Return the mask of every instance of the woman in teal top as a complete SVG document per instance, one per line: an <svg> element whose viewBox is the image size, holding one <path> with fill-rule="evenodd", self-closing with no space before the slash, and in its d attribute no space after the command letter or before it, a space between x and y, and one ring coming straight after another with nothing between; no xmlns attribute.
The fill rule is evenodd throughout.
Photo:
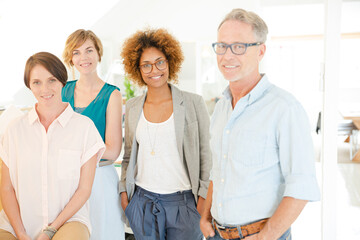
<svg viewBox="0 0 360 240"><path fill-rule="evenodd" d="M69 81L62 91L62 98L64 102L69 102L71 106L75 111L92 119L96 126L105 144L106 148L101 161L97 167L91 195L89 200L90 204L90 218L92 229L90 240L123 240L125 236L123 224L120 213L121 204L118 192L118 175L113 164L120 154L122 142L122 97L118 88L105 82L99 78L96 69L98 62L100 62L103 50L100 41L92 31L80 29L74 32L68 37L63 55L64 61L70 68L74 67L79 71L80 75L79 80Z"/></svg>
<svg viewBox="0 0 360 240"><path fill-rule="evenodd" d="M93 101L86 107L81 108L74 106L74 96L75 88L77 80L72 81L68 81L62 92L62 97L64 102L69 102L73 109L77 112L90 118L95 124L102 138L105 143L106 116L106 112L109 100L111 95L114 90L121 90L117 87L107 83L104 84L99 93Z"/></svg>

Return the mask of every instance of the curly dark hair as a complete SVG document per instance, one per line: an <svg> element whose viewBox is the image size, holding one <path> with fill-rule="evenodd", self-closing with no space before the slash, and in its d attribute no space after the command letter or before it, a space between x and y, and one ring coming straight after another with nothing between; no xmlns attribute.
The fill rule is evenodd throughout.
<svg viewBox="0 0 360 240"><path fill-rule="evenodd" d="M143 80L141 74L139 66L141 56L144 50L148 48L154 47L161 51L165 56L168 61L169 67L169 77L168 82L178 83L178 74L180 70L184 58L180 43L165 29L159 28L161 29L147 29L143 31L138 31L127 39L124 43L121 54L120 54L123 59L124 69L130 80L140 86L145 86L146 84Z"/></svg>

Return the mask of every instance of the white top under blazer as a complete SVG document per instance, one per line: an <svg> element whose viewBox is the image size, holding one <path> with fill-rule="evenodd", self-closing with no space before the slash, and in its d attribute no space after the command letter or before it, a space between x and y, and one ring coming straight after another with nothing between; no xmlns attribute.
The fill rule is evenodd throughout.
<svg viewBox="0 0 360 240"><path fill-rule="evenodd" d="M136 139L139 145L138 158L138 172L135 181L136 185L154 193L165 194L173 193L179 191L190 190L191 188L189 177L185 169L185 164L181 158L177 148L175 132L174 115L172 114L168 120L160 123L152 123L147 120L142 112L136 131Z"/></svg>

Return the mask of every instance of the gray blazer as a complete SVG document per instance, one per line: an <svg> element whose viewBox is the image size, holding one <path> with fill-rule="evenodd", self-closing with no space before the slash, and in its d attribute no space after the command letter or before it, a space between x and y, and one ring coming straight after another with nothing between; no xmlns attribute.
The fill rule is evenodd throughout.
<svg viewBox="0 0 360 240"><path fill-rule="evenodd" d="M189 177L193 193L197 202L198 196L206 198L207 191L209 183L209 174L212 164L210 146L209 142L210 138L209 129L210 120L205 103L202 97L198 95L180 90L170 83L173 102L173 110L175 125L177 147L180 154L181 159L184 159L185 167ZM137 161L138 145L135 134L138 122L142 111L146 96L146 92L144 95L131 99L126 103L125 124L125 152L123 157L122 166L121 179L119 183L119 193L126 191L130 200L134 194L135 186L135 177L137 173Z"/></svg>

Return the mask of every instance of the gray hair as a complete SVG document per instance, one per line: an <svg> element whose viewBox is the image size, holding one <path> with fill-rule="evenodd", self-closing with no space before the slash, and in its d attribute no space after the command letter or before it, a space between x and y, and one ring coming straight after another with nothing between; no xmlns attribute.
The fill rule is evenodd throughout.
<svg viewBox="0 0 360 240"><path fill-rule="evenodd" d="M223 23L229 20L236 20L245 23L250 24L253 30L256 40L262 42L260 43L265 43L267 38L268 30L268 28L266 24L263 19L253 12L244 10L245 9L236 8L238 9L234 9L229 13L228 13L220 24L218 28L218 30L219 30Z"/></svg>

